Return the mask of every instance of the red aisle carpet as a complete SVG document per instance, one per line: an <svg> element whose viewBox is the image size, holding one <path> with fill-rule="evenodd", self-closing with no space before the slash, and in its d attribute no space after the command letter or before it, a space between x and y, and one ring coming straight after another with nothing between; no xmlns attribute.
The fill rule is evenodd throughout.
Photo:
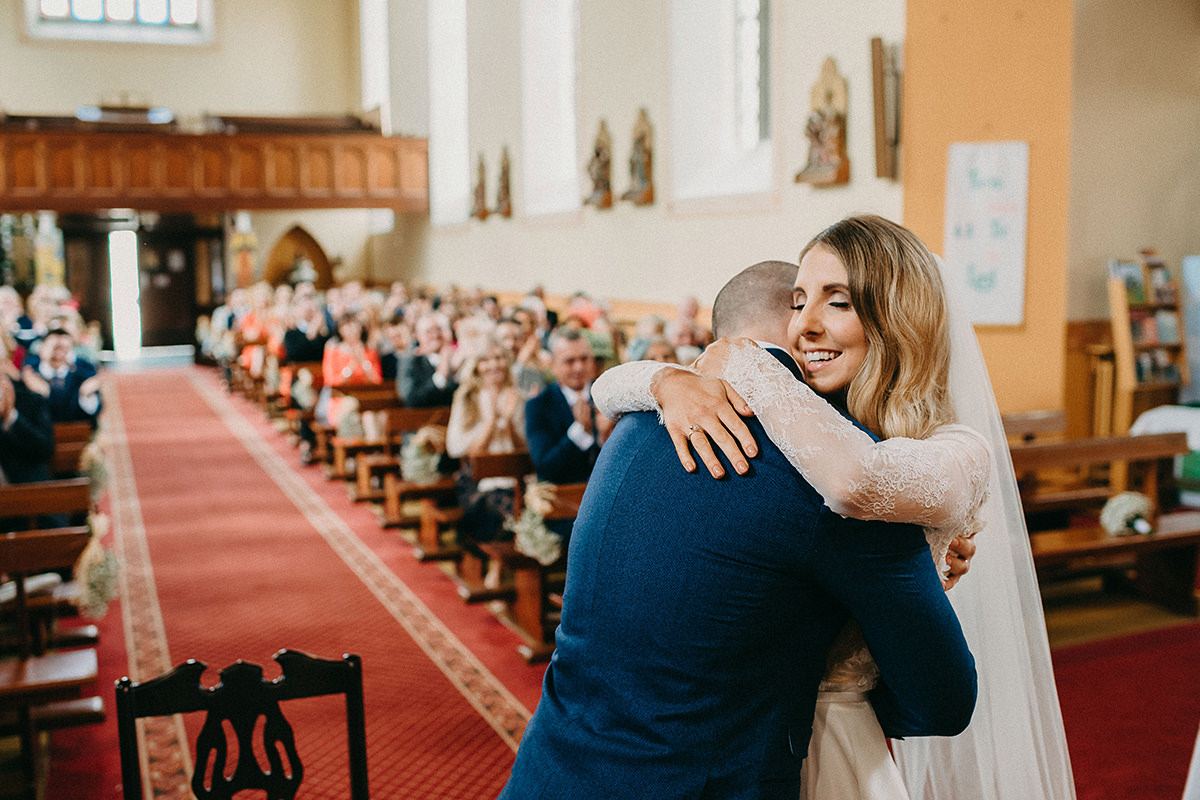
<svg viewBox="0 0 1200 800"><path fill-rule="evenodd" d="M1180 800L1200 722L1200 623L1189 624L1055 650L1052 655L1079 800Z"/></svg>
<svg viewBox="0 0 1200 800"><path fill-rule="evenodd" d="M363 657L372 796L476 800L495 796L504 783L520 734L538 697L542 669L525 666L516 655L517 638L484 608L464 606L444 573L413 560L410 546L395 533L380 531L369 509L349 502L344 485L327 483L316 468L301 469L295 454L252 406L223 393L210 373L197 369L118 375L109 385L105 427L110 465L111 545L125 562L122 598L103 620L100 689L112 711L112 681L124 673L147 679L190 657L209 664L210 674L240 658L263 664L268 675L278 674L269 656L283 646L331 658L352 651ZM106 726L54 734L49 799L118 797L115 727L111 715ZM317 729L297 742L307 767L305 796L340 797L345 745L338 705L293 704L297 733ZM182 731L166 720L152 727L155 797L184 797L180 767L191 759L179 746L196 730Z"/></svg>

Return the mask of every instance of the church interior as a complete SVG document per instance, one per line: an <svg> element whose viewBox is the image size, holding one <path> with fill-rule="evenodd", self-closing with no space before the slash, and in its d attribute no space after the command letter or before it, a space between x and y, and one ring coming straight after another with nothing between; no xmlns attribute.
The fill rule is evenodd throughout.
<svg viewBox="0 0 1200 800"><path fill-rule="evenodd" d="M193 658L216 670L244 659L280 675L270 656L285 647L333 660L358 681L333 723L302 694L292 724L319 797L376 797L483 798L500 794L538 700L563 608L565 561L554 522L571 526L588 476L549 481L523 451L535 395L568 379L554 351L564 330L590 344L596 370L652 357L688 365L713 340L713 299L731 276L760 261L798 262L806 242L843 218L870 213L905 226L937 255L946 284L978 341L1005 438L998 461L1012 476L1022 509L1014 561L1035 577L1034 615L1059 735L1027 764L1032 799L1200 798L1200 139L1200 6L1193 0L1157 0L1152 8L1111 0L797 0L256 0L0 0L0 348L7 354L0 408L0 531L0 624L0 798L189 797L191 775L220 773L193 744L210 723L136 708L115 681L146 682ZM58 396L52 341L65 330L75 346L63 370L89 366L32 479L18 473L14 390ZM453 452L461 389L482 386L490 346L504 337L512 429L505 461L498 441ZM477 486L507 486L507 517L472 540L475 513L447 459L461 456ZM910 780L911 798L1009 799L995 787L958 795ZM431 355L428 403L407 383L414 354ZM18 541L38 528L59 560L39 563ZM983 531L969 560L976 566L1010 544ZM574 420L599 452L607 426ZM522 492L531 474L559 493ZM1147 707L1147 686L1173 686ZM1025 767L994 766L1009 781Z"/></svg>

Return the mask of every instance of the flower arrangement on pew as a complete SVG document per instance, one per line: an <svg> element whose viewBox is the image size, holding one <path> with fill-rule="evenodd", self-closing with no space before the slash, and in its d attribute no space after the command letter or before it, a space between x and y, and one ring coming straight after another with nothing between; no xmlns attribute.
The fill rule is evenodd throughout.
<svg viewBox="0 0 1200 800"><path fill-rule="evenodd" d="M519 519L508 518L504 527L515 534L514 544L517 551L534 559L544 566L551 565L561 557L561 537L547 528L544 521L544 515L552 509L556 491L554 485L529 479L524 496L524 506Z"/></svg>
<svg viewBox="0 0 1200 800"><path fill-rule="evenodd" d="M80 589L76 603L82 615L99 620L105 615L109 603L118 593L121 563L117 556L103 545L103 540L111 527L108 515L98 510L94 510L88 514L87 524L92 537L75 564L73 576ZM97 506L107 490L109 478L108 468L104 450L101 429L86 446L80 455L80 474L90 480L90 494L93 507Z"/></svg>
<svg viewBox="0 0 1200 800"><path fill-rule="evenodd" d="M94 619L100 619L105 615L110 601L117 596L121 565L116 555L102 545L102 541L110 526L109 516L99 511L89 514L88 521L91 537L88 544L76 562L74 569L74 577L79 587L78 606L81 614Z"/></svg>
<svg viewBox="0 0 1200 800"><path fill-rule="evenodd" d="M1137 492L1122 492L1109 499L1101 511L1100 520L1102 526L1110 536L1147 535L1154 533L1150 520L1154 508L1149 498Z"/></svg>
<svg viewBox="0 0 1200 800"><path fill-rule="evenodd" d="M79 467L81 475L89 479L92 503L98 503L107 489L109 476L103 448L98 433L86 446L81 453Z"/></svg>
<svg viewBox="0 0 1200 800"><path fill-rule="evenodd" d="M444 426L428 425L421 428L404 442L400 453L401 473L405 479L421 485L431 484L442 478L440 469L445 449L446 430Z"/></svg>

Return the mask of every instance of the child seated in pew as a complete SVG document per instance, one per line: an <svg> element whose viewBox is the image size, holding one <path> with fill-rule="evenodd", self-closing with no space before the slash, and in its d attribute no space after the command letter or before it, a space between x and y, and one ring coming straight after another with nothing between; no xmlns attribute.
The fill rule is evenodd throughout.
<svg viewBox="0 0 1200 800"><path fill-rule="evenodd" d="M446 437L446 452L452 458L488 453L510 453L526 449L524 434L524 400L513 381L511 353L497 340L489 337L478 354L464 365L462 382L453 397ZM505 519L512 514L515 492L518 488L515 478L495 477L476 481L470 473L469 466L465 461L456 477L460 505L464 512L458 527L459 545L473 550L476 542L496 540L511 534L502 527ZM492 589L499 584L499 562L491 562L484 586Z"/></svg>

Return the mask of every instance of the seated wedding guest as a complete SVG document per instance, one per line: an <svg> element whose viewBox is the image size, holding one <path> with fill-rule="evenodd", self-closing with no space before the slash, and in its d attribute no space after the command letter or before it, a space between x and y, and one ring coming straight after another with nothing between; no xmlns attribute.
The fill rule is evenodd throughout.
<svg viewBox="0 0 1200 800"><path fill-rule="evenodd" d="M294 292L281 341L282 352L278 375L278 391L281 403L286 408L305 407L296 402L291 390L297 379L297 364L323 362L325 347L330 337L325 321L325 315L318 298L311 292L302 293ZM301 432L302 439L307 439L306 431Z"/></svg>
<svg viewBox="0 0 1200 800"><path fill-rule="evenodd" d="M16 336L21 329L31 329L32 321L25 313L25 305L18 291L11 286L0 286L0 329L12 336Z"/></svg>
<svg viewBox="0 0 1200 800"><path fill-rule="evenodd" d="M518 311L529 314L538 337L545 345L551 332L558 327L558 314L547 307L544 300L544 293L539 285L525 295L518 303Z"/></svg>
<svg viewBox="0 0 1200 800"><path fill-rule="evenodd" d="M8 330L0 330L0 371L7 371L15 377L19 379L19 374L24 361L24 350Z"/></svg>
<svg viewBox="0 0 1200 800"><path fill-rule="evenodd" d="M395 382L399 373L399 365L402 357L412 345L412 333L405 316L403 309L397 309L389 316L385 317L381 327L381 336L379 341L378 350L380 355L384 382Z"/></svg>
<svg viewBox="0 0 1200 800"><path fill-rule="evenodd" d="M100 383L96 368L92 363L76 357L74 340L69 332L59 327L48 331L43 338L37 353L26 356L21 376L26 386L47 399L51 418L54 422L89 421L95 428L101 408Z"/></svg>
<svg viewBox="0 0 1200 800"><path fill-rule="evenodd" d="M385 300L383 311L384 318L394 318L397 313L402 313L410 301L410 297L407 288L403 282L399 281L393 281L389 287L389 292Z"/></svg>
<svg viewBox="0 0 1200 800"><path fill-rule="evenodd" d="M675 347L664 337L659 337L648 342L644 350L640 360L656 361L662 363L679 363L677 356Z"/></svg>
<svg viewBox="0 0 1200 800"><path fill-rule="evenodd" d="M455 346L455 356L460 366L479 355L494 336L496 326L492 320L480 313L460 316L453 324Z"/></svg>
<svg viewBox="0 0 1200 800"><path fill-rule="evenodd" d="M251 376L257 378L262 376L266 360L271 306L274 294L269 284L264 281L260 281L251 287L246 295L248 306L247 310L237 318L238 323L237 332L239 341L238 360L244 370Z"/></svg>
<svg viewBox="0 0 1200 800"><path fill-rule="evenodd" d="M326 343L330 337L329 330L326 326L324 313L318 300L313 294L295 296L292 306L293 322L283 334L283 347L286 363L322 361Z"/></svg>
<svg viewBox="0 0 1200 800"><path fill-rule="evenodd" d="M344 416L353 404L347 402L348 398L333 395L332 389L340 386L363 385L376 385L382 383L382 373L378 353L366 344L366 333L359 314L346 313L338 321L337 336L327 341L322 361L323 386L320 399L314 413L318 421L336 429L343 421Z"/></svg>
<svg viewBox="0 0 1200 800"><path fill-rule="evenodd" d="M241 319L248 310L248 292L242 288L236 288L228 294L225 302L214 309L210 319L209 333L210 337L209 352L219 365L224 383L228 386L231 381L231 365L237 354L236 338Z"/></svg>
<svg viewBox="0 0 1200 800"><path fill-rule="evenodd" d="M514 384L511 369L511 356L499 341L491 338L476 356L467 361L463 368L462 382L454 395L446 435L446 455L453 458L490 453L509 453L525 449L524 430L524 399ZM476 542L495 540L509 534L503 527L504 520L512 514L514 493L522 489L513 478L495 477L476 481L465 466L456 477L460 505L465 512L457 528L460 546L471 549ZM499 583L500 561L491 561L484 584L492 589Z"/></svg>
<svg viewBox="0 0 1200 800"><path fill-rule="evenodd" d="M661 316L654 314L642 315L636 322L633 335L628 342L623 355L623 361L633 361L644 360L647 347L655 340L665 339L665 321Z"/></svg>
<svg viewBox="0 0 1200 800"><path fill-rule="evenodd" d="M449 405L458 386L455 377L454 349L449 337L448 323L442 313L430 312L417 319L414 328L415 344L399 361L397 379L397 393L405 405L412 407L432 407Z"/></svg>
<svg viewBox="0 0 1200 800"><path fill-rule="evenodd" d="M534 334L532 324L526 329L515 316L505 316L497 324L495 336L508 351L512 360L513 379L518 390L526 400L534 396L544 388L545 381L542 357L544 353L539 340Z"/></svg>
<svg viewBox="0 0 1200 800"><path fill-rule="evenodd" d="M31 326L27 330L23 327L17 334L18 341L24 341L32 350L38 340L53 326L52 321L63 313L66 308L75 309L76 305L66 287L37 284L31 292L26 302L26 307Z"/></svg>
<svg viewBox="0 0 1200 800"><path fill-rule="evenodd" d="M554 381L538 395L528 401L525 408L526 440L539 479L553 483L578 483L587 481L603 441L611 431L613 423L595 410L590 394L591 384L596 374L596 361L589 341L580 331L564 328L556 331L550 336L551 370Z"/></svg>
<svg viewBox="0 0 1200 800"><path fill-rule="evenodd" d="M481 299L479 308L483 315L489 319L494 323L499 321L504 314L498 299L495 295L484 295Z"/></svg>
<svg viewBox="0 0 1200 800"><path fill-rule="evenodd" d="M710 338L703 326L693 320L680 317L668 324L666 328L666 336L675 348L677 360L683 364L689 364L699 357Z"/></svg>
<svg viewBox="0 0 1200 800"><path fill-rule="evenodd" d="M46 398L26 387L11 359L13 341L4 333L0 333L0 485L7 483L24 483L51 479L50 463L54 450L53 423Z"/></svg>

